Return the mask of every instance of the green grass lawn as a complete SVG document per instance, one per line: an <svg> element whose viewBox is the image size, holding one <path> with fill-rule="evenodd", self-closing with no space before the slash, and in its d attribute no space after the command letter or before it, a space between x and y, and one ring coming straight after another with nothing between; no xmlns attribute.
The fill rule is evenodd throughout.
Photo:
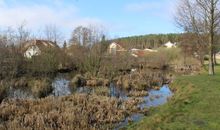
<svg viewBox="0 0 220 130"><path fill-rule="evenodd" d="M202 74L194 76L179 76L171 86L175 93L168 103L164 105L157 108L150 109L150 115L148 116L138 123L132 124L127 128L130 129L153 130L220 130L220 66L216 66L216 72L217 72L215 76L208 76L207 72L203 72Z"/></svg>

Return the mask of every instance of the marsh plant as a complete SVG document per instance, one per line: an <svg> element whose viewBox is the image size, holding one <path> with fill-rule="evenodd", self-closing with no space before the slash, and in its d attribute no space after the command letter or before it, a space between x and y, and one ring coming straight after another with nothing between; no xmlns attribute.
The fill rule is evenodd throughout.
<svg viewBox="0 0 220 130"><path fill-rule="evenodd" d="M1 120L0 125L0 129L35 129L106 129L113 128L114 124L116 124L122 121L129 115L134 112L139 110L137 104L142 101L136 99L132 99L125 101L119 100L115 98L111 98L104 96L91 95L83 94L75 94L70 96L62 97L48 97L43 99L33 100L12 100L8 99L3 101L0 106L0 116Z"/></svg>

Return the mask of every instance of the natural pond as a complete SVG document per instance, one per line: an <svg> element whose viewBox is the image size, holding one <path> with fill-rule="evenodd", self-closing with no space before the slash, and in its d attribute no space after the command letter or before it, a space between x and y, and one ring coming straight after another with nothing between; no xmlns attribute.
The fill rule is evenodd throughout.
<svg viewBox="0 0 220 130"><path fill-rule="evenodd" d="M138 105L139 108L142 109L153 107L157 107L157 106L165 104L172 95L173 94L168 85L163 85L159 90L155 90L153 89L148 91L148 96L139 97L144 100L143 101L143 102L139 104ZM98 87L80 87L73 91L69 88L69 85L70 81L65 78L61 76L54 79L53 86L54 90L53 91L54 96L62 96L69 95L72 93L84 93L91 94L96 93L96 89L101 89ZM121 100L126 100L130 98L128 95L128 92L117 87L116 86L114 83L111 83L109 87L105 87L108 91L108 95L111 97L115 97ZM140 120L144 117L144 114L139 113L135 113L133 114L125 119L125 120L117 125L116 125L115 129L119 129L124 127L129 124L129 120L133 120L131 121L136 122Z"/></svg>
<svg viewBox="0 0 220 130"><path fill-rule="evenodd" d="M113 83L110 84L109 87L86 87L88 86L83 87L79 87L73 90L71 89L70 85L70 81L67 76L61 75L59 75L53 80L52 85L53 91L47 96L51 96L55 98L58 97L62 97L67 96L73 94L81 94L79 93L92 95L93 94L101 94L101 96L105 96L115 98L122 101L127 101L130 99L135 97L128 96L129 92L118 87ZM172 93L168 85L164 85L158 90L148 90L148 95L146 96L139 97L137 98L142 100L141 102L137 104L138 109L142 110L147 109L151 107L157 107L157 106L165 104L168 100L168 98L172 96ZM133 112L121 122L117 123L116 124L114 128L117 130L126 126L132 121L132 122L136 122L140 120L144 117L144 114L139 112ZM9 99L10 98L17 99L34 99L34 96L29 91L20 89L13 89L11 88L8 94Z"/></svg>

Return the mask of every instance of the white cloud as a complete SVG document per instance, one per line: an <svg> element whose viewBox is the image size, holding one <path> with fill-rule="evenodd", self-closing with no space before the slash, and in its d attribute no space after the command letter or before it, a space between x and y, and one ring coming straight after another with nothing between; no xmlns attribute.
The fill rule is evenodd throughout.
<svg viewBox="0 0 220 130"><path fill-rule="evenodd" d="M157 0L153 1L139 2L133 3L129 3L124 7L125 11L129 12L130 13L136 13L145 14L145 17L149 17L154 16L163 18L168 19L172 19L172 17L175 11L175 8L177 0Z"/></svg>
<svg viewBox="0 0 220 130"><path fill-rule="evenodd" d="M15 2L11 5L5 4L4 0L0 0L0 27L6 27L10 26L15 27L21 24L25 21L26 24L27 22L27 27L33 31L36 31L43 28L46 25L51 24L55 25L60 28L61 28L62 31L67 31L69 32L64 32L67 36L73 28L77 26L82 25L86 26L92 24L101 24L105 23L96 18L92 18L84 17L79 16L79 10L74 4L68 5L64 5L61 0L46 0L46 1L51 3L51 5L33 3L29 3L25 5L20 4Z"/></svg>

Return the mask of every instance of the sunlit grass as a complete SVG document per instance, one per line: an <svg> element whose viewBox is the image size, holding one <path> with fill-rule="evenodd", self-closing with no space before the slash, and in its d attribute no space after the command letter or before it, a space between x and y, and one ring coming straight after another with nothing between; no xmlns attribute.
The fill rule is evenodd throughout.
<svg viewBox="0 0 220 130"><path fill-rule="evenodd" d="M167 104L157 108L151 110L151 115L147 117L141 121L136 124L129 126L129 129L144 129L142 130L151 129L153 130L158 129L163 129L174 130L178 129L205 130L220 130L220 119L219 121L220 113L220 66L216 66L216 76L209 76L205 70L202 74L194 76L181 76L177 78L175 82L171 86L172 89L175 90L175 94L171 100Z"/></svg>

